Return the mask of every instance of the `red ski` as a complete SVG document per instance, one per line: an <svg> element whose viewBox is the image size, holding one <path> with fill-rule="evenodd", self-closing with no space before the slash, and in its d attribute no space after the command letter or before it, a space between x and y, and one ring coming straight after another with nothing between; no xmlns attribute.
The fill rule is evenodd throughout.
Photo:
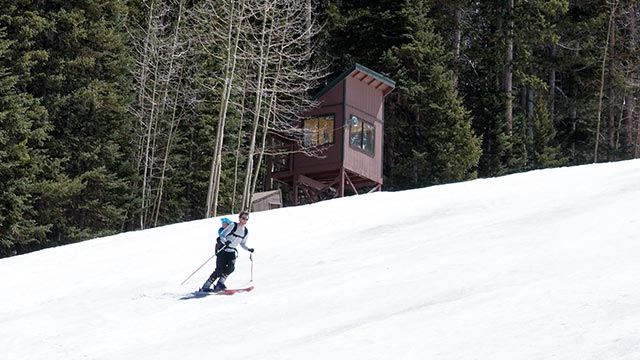
<svg viewBox="0 0 640 360"><path fill-rule="evenodd" d="M211 294L226 295L234 295L235 293L244 292L249 292L253 290L254 288L254 286L250 286L246 288L227 289L216 291Z"/></svg>
<svg viewBox="0 0 640 360"><path fill-rule="evenodd" d="M185 300L201 298L211 295L232 295L239 292L249 292L253 290L255 286L248 286L250 287L242 288L228 289L216 291L210 290L212 291L201 291L199 290L188 294L180 298L180 300Z"/></svg>

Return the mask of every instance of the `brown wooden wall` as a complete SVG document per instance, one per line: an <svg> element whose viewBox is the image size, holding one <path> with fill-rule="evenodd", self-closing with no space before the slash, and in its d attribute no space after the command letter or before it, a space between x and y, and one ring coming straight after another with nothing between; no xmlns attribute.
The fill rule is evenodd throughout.
<svg viewBox="0 0 640 360"><path fill-rule="evenodd" d="M312 158L300 153L293 154L293 167L298 172L304 173L319 172L328 169L340 168L342 161L342 156L343 132L334 130L334 143L327 148L323 154L326 158ZM344 126L343 103L343 87L341 83L335 86L321 97L321 103L318 108L313 109L305 113L305 116L311 117L315 116L324 115L335 114L335 118L334 129L338 129Z"/></svg>
<svg viewBox="0 0 640 360"><path fill-rule="evenodd" d="M368 114L373 117L382 121L384 112L384 101L383 94L379 91L363 82L348 76L345 80L347 81L346 88L345 100L347 104Z"/></svg>
<svg viewBox="0 0 640 360"><path fill-rule="evenodd" d="M344 141L344 164L345 168L377 182L382 183L383 128L384 100L381 92L356 79L347 76L347 91L345 95L346 104L345 109L345 118L350 119L352 115L375 125L375 152L373 156L372 155L350 147L349 142ZM345 126L341 132L345 139L348 139L349 128Z"/></svg>

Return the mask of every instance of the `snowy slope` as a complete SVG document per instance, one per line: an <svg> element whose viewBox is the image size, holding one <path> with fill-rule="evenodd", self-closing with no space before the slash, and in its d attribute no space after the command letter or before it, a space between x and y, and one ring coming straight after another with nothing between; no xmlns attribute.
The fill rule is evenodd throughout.
<svg viewBox="0 0 640 360"><path fill-rule="evenodd" d="M252 214L249 223L249 245L255 247L253 293L181 300L203 283L215 266L213 260L183 286L178 285L212 254L218 219L208 219L108 237L0 260L0 359L80 359L331 359L595 359L640 359L640 160L547 170L395 193L377 193ZM252 276L248 252L240 251L236 272L228 279L228 286L246 286Z"/></svg>

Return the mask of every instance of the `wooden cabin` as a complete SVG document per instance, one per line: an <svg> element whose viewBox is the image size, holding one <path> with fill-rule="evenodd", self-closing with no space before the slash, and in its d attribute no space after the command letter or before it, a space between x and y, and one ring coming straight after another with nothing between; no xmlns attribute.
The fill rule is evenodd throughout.
<svg viewBox="0 0 640 360"><path fill-rule="evenodd" d="M283 206L282 193L280 189L275 189L277 190L272 190L253 194L251 204L251 212L265 211L268 210L280 208Z"/></svg>
<svg viewBox="0 0 640 360"><path fill-rule="evenodd" d="M291 142L281 142L280 146L292 152L271 157L270 176L273 180L285 184L289 192L289 201L294 205L314 202L330 198L381 190L383 180L384 99L395 87L395 82L357 63L333 81L316 96L319 106L301 115L300 126L304 129L302 143L303 147L317 150L316 156L310 156L300 151L300 144Z"/></svg>

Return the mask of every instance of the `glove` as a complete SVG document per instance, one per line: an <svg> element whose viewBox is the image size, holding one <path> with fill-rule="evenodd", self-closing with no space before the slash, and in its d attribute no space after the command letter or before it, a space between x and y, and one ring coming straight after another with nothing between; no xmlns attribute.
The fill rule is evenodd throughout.
<svg viewBox="0 0 640 360"><path fill-rule="evenodd" d="M225 244L225 246L230 247L232 243L232 241L227 241Z"/></svg>
<svg viewBox="0 0 640 360"><path fill-rule="evenodd" d="M254 248L250 248L247 250L251 253L255 252L254 251Z"/></svg>

